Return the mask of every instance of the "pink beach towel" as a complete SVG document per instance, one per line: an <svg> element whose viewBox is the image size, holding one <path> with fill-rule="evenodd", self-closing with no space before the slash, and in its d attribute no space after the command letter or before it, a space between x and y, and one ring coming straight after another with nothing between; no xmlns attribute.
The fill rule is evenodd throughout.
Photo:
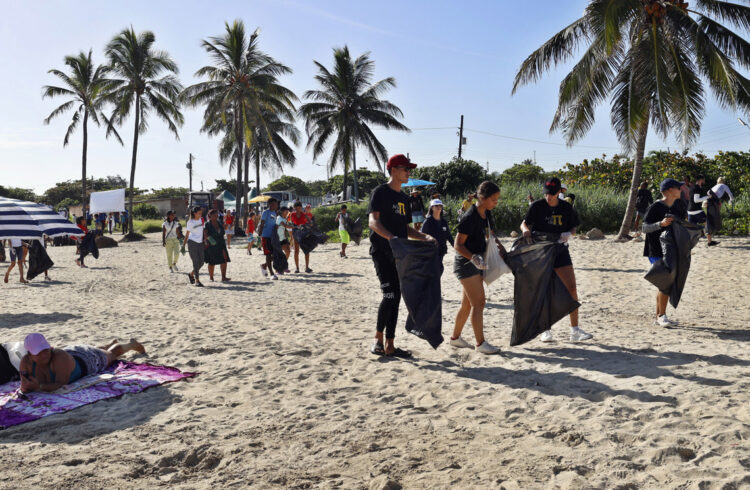
<svg viewBox="0 0 750 490"><path fill-rule="evenodd" d="M51 415L66 412L102 400L119 397L125 394L141 392L151 387L195 376L196 373L182 372L176 368L119 361L101 373L91 376L87 376L53 393L36 392L21 396L17 393L20 382L13 382L0 385L0 430Z"/></svg>

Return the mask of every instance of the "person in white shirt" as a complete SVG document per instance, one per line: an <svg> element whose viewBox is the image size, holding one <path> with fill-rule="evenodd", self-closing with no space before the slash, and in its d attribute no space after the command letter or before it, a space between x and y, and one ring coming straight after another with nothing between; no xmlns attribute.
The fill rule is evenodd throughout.
<svg viewBox="0 0 750 490"><path fill-rule="evenodd" d="M725 194L728 194L730 202L734 202L734 196L730 189L725 183L724 177L719 177L717 180L717 184L711 188L711 192L721 201Z"/></svg>
<svg viewBox="0 0 750 490"><path fill-rule="evenodd" d="M23 262L27 249L27 244L19 239L11 239L8 240L10 248L10 264L4 276L4 282L8 284L10 273L15 266L18 265L20 276L20 283L29 283L24 277L24 271Z"/></svg>
<svg viewBox="0 0 750 490"><path fill-rule="evenodd" d="M204 286L199 279L199 272L204 264L204 255L205 249L208 245L203 222L201 218L203 210L200 206L196 206L191 209L190 218L186 224L186 230L182 250L187 246L193 266L193 270L188 274L190 282L198 287Z"/></svg>
<svg viewBox="0 0 750 490"><path fill-rule="evenodd" d="M169 210L165 220L162 225L163 239L163 245L166 249L168 265L170 272L173 272L177 270L177 261L179 257L179 251L180 247L179 240L179 236L181 233L181 226L175 215L174 210Z"/></svg>

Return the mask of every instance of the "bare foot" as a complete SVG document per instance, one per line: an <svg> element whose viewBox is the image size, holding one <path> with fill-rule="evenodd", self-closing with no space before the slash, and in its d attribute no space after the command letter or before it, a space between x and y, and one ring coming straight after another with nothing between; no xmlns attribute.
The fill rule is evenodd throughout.
<svg viewBox="0 0 750 490"><path fill-rule="evenodd" d="M222 282L227 282L231 281L231 278L225 277L223 277L222 280Z"/></svg>
<svg viewBox="0 0 750 490"><path fill-rule="evenodd" d="M4 282L7 283L9 282L9 276L6 274L4 277Z"/></svg>
<svg viewBox="0 0 750 490"><path fill-rule="evenodd" d="M108 345L98 347L99 349L107 351L114 345L120 342L116 339L107 344Z"/></svg>
<svg viewBox="0 0 750 490"><path fill-rule="evenodd" d="M24 283L28 283L30 282L26 280L22 278L21 278L20 282L26 284Z"/></svg>
<svg viewBox="0 0 750 490"><path fill-rule="evenodd" d="M136 339L130 339L130 343L134 350L142 354L146 354L146 351L143 345L139 343Z"/></svg>

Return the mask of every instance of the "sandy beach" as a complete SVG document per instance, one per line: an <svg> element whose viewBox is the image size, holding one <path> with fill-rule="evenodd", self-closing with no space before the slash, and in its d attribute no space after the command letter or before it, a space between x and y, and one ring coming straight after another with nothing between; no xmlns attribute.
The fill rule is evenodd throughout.
<svg viewBox="0 0 750 490"><path fill-rule="evenodd" d="M261 254L232 247L228 283L210 283L206 272L202 289L187 285L188 257L180 258L180 273L169 274L159 234L151 234L146 241L102 250L99 260L87 259L88 270L75 267L72 247L48 248L55 265L47 282L1 284L0 341L12 341L39 330L56 346L138 337L149 354L126 359L168 365L200 373L196 378L155 388L0 431L0 487L5 488L382 488L634 488L729 489L750 487L750 354L748 238L720 238L722 244L709 250L702 241L694 251L693 264L679 310L667 310L680 326L668 329L652 326L655 289L642 278L647 266L641 243L577 240L570 242L581 300L581 327L595 335L592 342L569 344L567 320L554 326L555 343L531 342L520 347L508 347L512 317L512 277L504 276L489 288L485 325L487 339L504 350L500 356L488 356L443 345L436 351L403 330L406 313L402 305L396 344L415 353L412 360L383 359L368 353L380 294L366 242L350 249L350 260L339 259L337 244L324 245L312 253L313 274L292 274L272 282L260 276ZM443 334L449 336L460 298L460 287L452 272L453 253L448 252L443 280ZM463 337L474 340L468 325Z"/></svg>

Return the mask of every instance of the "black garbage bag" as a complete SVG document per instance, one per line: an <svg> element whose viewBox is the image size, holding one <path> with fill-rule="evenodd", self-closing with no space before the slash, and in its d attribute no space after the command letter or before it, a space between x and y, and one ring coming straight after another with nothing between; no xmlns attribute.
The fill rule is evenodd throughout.
<svg viewBox="0 0 750 490"><path fill-rule="evenodd" d="M46 250L38 240L33 240L29 249L28 255L29 261L26 280L30 280L43 273L53 266L54 263L47 254Z"/></svg>
<svg viewBox="0 0 750 490"><path fill-rule="evenodd" d="M350 237L350 240L354 242L359 245L362 239L363 227L361 223L359 217L355 220L348 218L345 225Z"/></svg>
<svg viewBox="0 0 750 490"><path fill-rule="evenodd" d="M433 242L419 241L412 241L407 239L395 238L390 241L398 274L402 296L408 312L406 323L406 331L426 340L435 350L443 342L442 327L442 304L440 280L441 273L440 258L437 245Z"/></svg>
<svg viewBox="0 0 750 490"><path fill-rule="evenodd" d="M277 229L278 225L274 227L271 239L272 259L272 264L274 269L279 273L284 273L284 271L288 269L288 262L285 254L281 246L281 242L278 236Z"/></svg>
<svg viewBox="0 0 750 490"><path fill-rule="evenodd" d="M669 302L674 308L678 306L687 278L691 263L691 252L701 237L701 227L682 220L672 215L666 215L674 219L673 224L665 228L660 237L663 255L662 259L654 263L644 278L653 284L663 293L669 295Z"/></svg>
<svg viewBox="0 0 750 490"><path fill-rule="evenodd" d="M298 242L303 253L307 254L314 250L317 246L326 242L328 237L314 226L303 226L294 230L293 231L294 240Z"/></svg>
<svg viewBox="0 0 750 490"><path fill-rule="evenodd" d="M0 240L0 262L5 262L6 260L5 250L4 245L2 240Z"/></svg>
<svg viewBox="0 0 750 490"><path fill-rule="evenodd" d="M712 235L720 231L722 226L721 210L720 199L713 197L707 201L706 216L706 222L705 229L706 233Z"/></svg>
<svg viewBox="0 0 750 490"><path fill-rule="evenodd" d="M0 344L0 384L4 384L12 381L16 381L20 380L18 372L11 362L8 354L4 346Z"/></svg>
<svg viewBox="0 0 750 490"><path fill-rule="evenodd" d="M82 257L84 257L90 253L96 260L99 256L99 250L96 244L97 231L90 231L85 235L81 241L79 250L82 254Z"/></svg>
<svg viewBox="0 0 750 490"><path fill-rule="evenodd" d="M563 251L564 245L557 243L559 237L554 235L533 234L534 242L528 245L522 237L515 241L505 259L514 274L514 315L510 345L515 346L530 341L576 309L580 304L570 294L565 286L555 272L553 267L558 254Z"/></svg>

